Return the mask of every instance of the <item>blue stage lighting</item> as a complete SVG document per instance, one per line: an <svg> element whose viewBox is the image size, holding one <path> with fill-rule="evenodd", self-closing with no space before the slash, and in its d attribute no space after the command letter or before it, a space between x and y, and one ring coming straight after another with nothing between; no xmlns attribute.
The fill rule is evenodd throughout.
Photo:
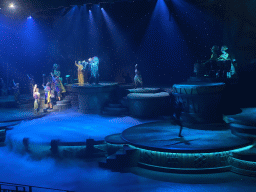
<svg viewBox="0 0 256 192"><path fill-rule="evenodd" d="M28 19L32 19L32 17L30 16L28 17L26 18Z"/></svg>

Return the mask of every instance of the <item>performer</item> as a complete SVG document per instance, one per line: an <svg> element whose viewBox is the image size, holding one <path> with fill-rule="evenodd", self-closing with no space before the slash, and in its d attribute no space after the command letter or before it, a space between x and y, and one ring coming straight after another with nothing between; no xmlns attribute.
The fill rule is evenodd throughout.
<svg viewBox="0 0 256 192"><path fill-rule="evenodd" d="M34 92L32 91L34 91L33 88L35 84L35 82L33 77L31 74L30 77L27 73L27 75L29 82L29 89L31 94L33 95Z"/></svg>
<svg viewBox="0 0 256 192"><path fill-rule="evenodd" d="M219 46L215 45L211 48L212 56L211 54L210 60L217 60L218 58L218 56Z"/></svg>
<svg viewBox="0 0 256 192"><path fill-rule="evenodd" d="M218 59L218 61L223 61L230 60L229 55L226 51L228 50L228 47L224 45L224 46L221 47L221 51L222 53Z"/></svg>
<svg viewBox="0 0 256 192"><path fill-rule="evenodd" d="M78 64L75 60L75 64L78 68L78 81L79 85L83 85L84 83L84 77L83 72L82 69L83 71L83 66L80 60L79 62L78 60Z"/></svg>
<svg viewBox="0 0 256 192"><path fill-rule="evenodd" d="M91 75L89 81L90 84L94 83L97 84L99 83L99 75L98 70L99 62L99 58L95 56L93 58L89 58L88 60L90 65Z"/></svg>
<svg viewBox="0 0 256 192"><path fill-rule="evenodd" d="M53 75L53 73L51 73L52 79L52 81L54 85L55 91L57 94L58 99L60 102L61 98L61 86L60 81L58 77Z"/></svg>
<svg viewBox="0 0 256 192"><path fill-rule="evenodd" d="M40 101L39 103L40 97L39 88L37 88L37 84L35 84L33 88L33 96L35 100L34 103L34 112L37 113L39 112L39 107Z"/></svg>
<svg viewBox="0 0 256 192"><path fill-rule="evenodd" d="M176 104L174 112L175 114L175 119L176 123L180 126L179 135L179 137L183 137L181 134L183 128L180 117L181 117L183 107L182 106L182 102L178 101Z"/></svg>
<svg viewBox="0 0 256 192"><path fill-rule="evenodd" d="M59 68L60 68L58 64L54 64L53 67L54 73L53 71L54 76L56 76L58 78L61 90L61 93L65 93L66 92L65 87L64 87L62 82L63 80L61 76L60 77L61 73L59 70Z"/></svg>
<svg viewBox="0 0 256 192"><path fill-rule="evenodd" d="M2 96L7 96L8 94L7 88L5 83L4 82L4 81L1 77L0 79L1 93Z"/></svg>
<svg viewBox="0 0 256 192"><path fill-rule="evenodd" d="M51 95L50 92L51 94L50 90L51 92L50 83L49 81L46 85L46 86L43 85L45 93L45 100L46 108L48 108L52 109L51 99Z"/></svg>
<svg viewBox="0 0 256 192"><path fill-rule="evenodd" d="M138 86L138 83L140 83L142 88L143 88L143 83L141 75L139 70L138 69L138 64L135 64L135 78L134 76L135 90Z"/></svg>
<svg viewBox="0 0 256 192"><path fill-rule="evenodd" d="M15 83L13 79L14 88L13 86L12 88L14 91L14 96L15 102L19 104L20 95L19 84L20 83Z"/></svg>
<svg viewBox="0 0 256 192"><path fill-rule="evenodd" d="M53 74L59 77L60 77L61 73L59 70L60 66L59 68L59 65L55 63L53 66Z"/></svg>

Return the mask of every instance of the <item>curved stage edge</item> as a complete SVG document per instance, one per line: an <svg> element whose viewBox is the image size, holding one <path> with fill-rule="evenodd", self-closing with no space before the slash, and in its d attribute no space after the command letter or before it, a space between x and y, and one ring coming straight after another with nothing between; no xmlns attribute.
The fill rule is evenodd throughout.
<svg viewBox="0 0 256 192"><path fill-rule="evenodd" d="M183 173L209 173L231 171L232 167L231 162L232 158L232 154L242 151L250 149L253 143L252 141L237 137L232 134L230 130L197 130L184 127L182 133L184 137L178 137L179 126L171 124L170 121L165 121L161 122L156 122L143 124L129 128L123 131L121 137L131 149L137 151L135 156L129 158L137 159L137 165L140 167L152 170L164 172Z"/></svg>

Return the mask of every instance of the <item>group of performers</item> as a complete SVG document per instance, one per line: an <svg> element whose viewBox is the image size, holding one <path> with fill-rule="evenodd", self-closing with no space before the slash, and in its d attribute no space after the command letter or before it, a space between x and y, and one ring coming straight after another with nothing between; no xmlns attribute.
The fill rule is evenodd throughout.
<svg viewBox="0 0 256 192"><path fill-rule="evenodd" d="M194 70L200 77L200 75L216 77L220 77L231 78L236 73L235 66L236 66L235 59L231 59L229 53L227 52L228 48L226 45L223 45L219 51L219 46L215 45L211 48L211 51L212 53L210 59L200 65L199 63L195 64L195 68ZM221 51L221 54L218 52Z"/></svg>
<svg viewBox="0 0 256 192"><path fill-rule="evenodd" d="M62 83L62 79L60 76L59 66L58 64L54 64L53 67L53 72L51 72L51 74L50 78L47 79L47 83L42 85L44 89L45 95L45 105L44 109L46 110L48 109L52 109L54 104L55 104L56 100L58 100L60 101L63 95L66 91L65 88ZM39 89L37 86L37 84L36 83L33 87L33 96L35 100L34 103L34 109L35 113L38 113L39 109L40 99L40 94Z"/></svg>
<svg viewBox="0 0 256 192"><path fill-rule="evenodd" d="M84 76L84 72L86 69L91 72L90 73L89 81L87 81L91 84L93 83L98 84L99 82L99 74L98 70L99 62L99 58L95 56L93 57L88 59L88 61L82 60L84 61L80 61L76 62L75 60L75 65L77 66L78 70L78 81L79 85L83 85L85 83Z"/></svg>

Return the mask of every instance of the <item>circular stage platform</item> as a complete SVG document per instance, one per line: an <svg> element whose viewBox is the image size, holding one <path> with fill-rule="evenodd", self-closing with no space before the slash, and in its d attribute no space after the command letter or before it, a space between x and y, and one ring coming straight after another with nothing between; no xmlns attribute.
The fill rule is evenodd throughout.
<svg viewBox="0 0 256 192"><path fill-rule="evenodd" d="M111 95L116 88L118 84L119 83L107 83L91 84L87 84L87 83L82 85L76 84L73 85L73 88L78 92L79 110L81 113L90 114L101 114L103 108L111 99Z"/></svg>
<svg viewBox="0 0 256 192"><path fill-rule="evenodd" d="M122 138L128 143L130 147L139 151L138 165L144 168L168 172L191 173L203 173L227 171L231 170L230 162L230 158L233 152L244 150L251 147L252 141L234 136L229 129L223 130L204 130L190 129L184 126L182 133L183 137L178 137L179 130L179 126L171 124L171 121L158 122L148 123L132 127L127 129L122 132Z"/></svg>
<svg viewBox="0 0 256 192"><path fill-rule="evenodd" d="M134 146L142 148L147 149L165 152L176 152L197 153L223 151L231 150L243 147L249 145L250 141L237 137L232 134L230 130L201 130L191 129L184 127L181 134L185 137L178 137L179 129L179 125L174 125L169 121L165 121L163 122L158 122L148 123L129 128L122 132L122 137L125 141Z"/></svg>

